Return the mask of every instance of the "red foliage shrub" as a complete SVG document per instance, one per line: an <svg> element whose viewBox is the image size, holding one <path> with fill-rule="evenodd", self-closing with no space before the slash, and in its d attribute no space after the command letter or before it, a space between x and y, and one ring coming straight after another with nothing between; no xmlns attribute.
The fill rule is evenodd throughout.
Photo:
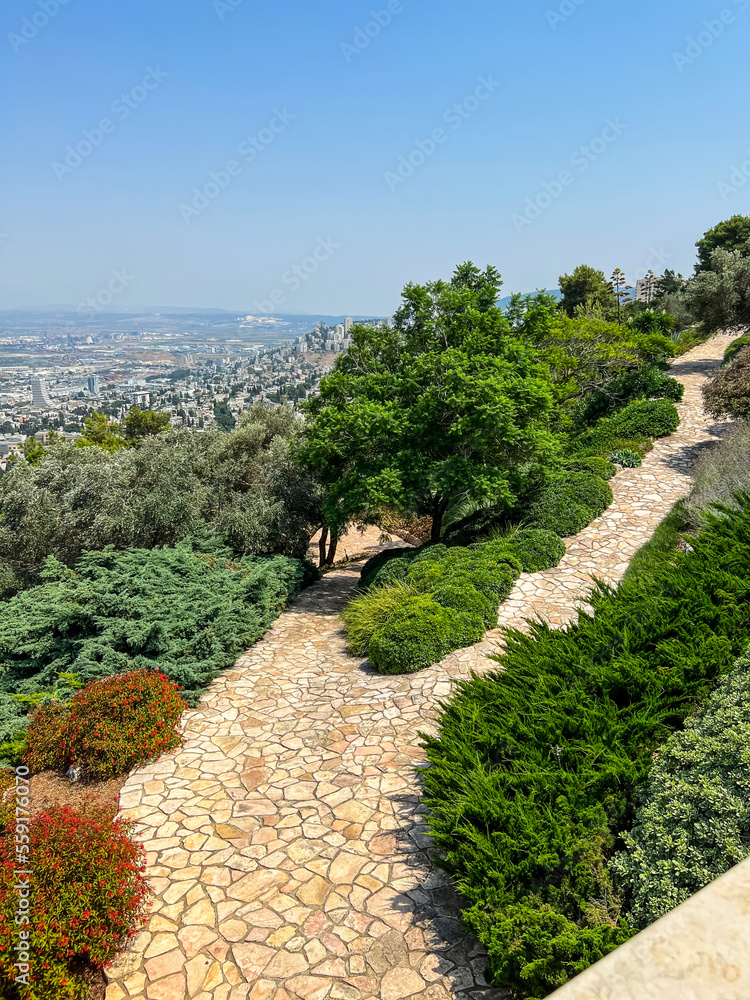
<svg viewBox="0 0 750 1000"><path fill-rule="evenodd" d="M181 741L176 725L187 706L179 694L179 688L164 675L156 671L143 670L95 681L74 695L69 705L54 703L40 706L32 717L27 739L29 749L23 759L34 773L47 769L66 769L73 763L82 764L88 776L102 779L117 776L146 761L179 745Z"/></svg>
<svg viewBox="0 0 750 1000"><path fill-rule="evenodd" d="M35 815L29 820L18 819L0 839L0 996L22 1000L81 1000L89 989L79 974L85 964L99 968L114 957L144 921L148 888L144 876L144 850L128 838L128 825L113 818L113 809L92 803L79 812L63 806ZM24 969L23 954L16 946L28 943L29 967ZM27 878L29 886L28 905L18 890ZM16 855L18 843L28 841L29 855ZM28 974L28 984L17 981L18 974ZM32 871L32 876L20 875L21 870Z"/></svg>

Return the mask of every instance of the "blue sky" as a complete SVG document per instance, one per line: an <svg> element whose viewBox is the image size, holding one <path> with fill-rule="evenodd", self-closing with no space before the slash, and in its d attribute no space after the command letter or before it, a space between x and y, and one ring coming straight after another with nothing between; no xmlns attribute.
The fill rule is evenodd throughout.
<svg viewBox="0 0 750 1000"><path fill-rule="evenodd" d="M692 269L695 239L724 216L750 213L750 125L748 112L750 0L634 0L625 7L602 0L400 0L262 4L253 0L6 0L0 16L2 131L0 226L0 308L77 303L108 285L115 270L122 278L114 307L176 305L260 312L275 296L277 312L390 314L405 283L448 275L460 260L495 264L505 276L505 292L555 286L558 275L584 261L605 270ZM719 188L744 161L731 189Z"/></svg>

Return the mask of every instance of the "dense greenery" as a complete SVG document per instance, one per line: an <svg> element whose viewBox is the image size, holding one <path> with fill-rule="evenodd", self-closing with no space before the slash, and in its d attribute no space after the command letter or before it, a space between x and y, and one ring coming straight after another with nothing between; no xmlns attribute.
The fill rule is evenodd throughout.
<svg viewBox="0 0 750 1000"><path fill-rule="evenodd" d="M576 534L598 517L609 507L613 499L612 490L602 478L593 473L569 471L548 480L528 512L526 523L531 527L551 532L562 537L568 537Z"/></svg>
<svg viewBox="0 0 750 1000"><path fill-rule="evenodd" d="M43 582L0 604L0 745L0 755L14 751L8 745L25 725L29 702L22 700L53 689L61 674L74 674L82 683L140 669L158 669L183 689L185 700L194 705L204 688L243 651L259 639L291 598L297 596L309 573L302 562L281 556L269 558L245 557L235 562L229 549L188 539L172 549L86 552L71 570L50 556L43 572Z"/></svg>
<svg viewBox="0 0 750 1000"><path fill-rule="evenodd" d="M432 517L432 541L439 541L443 517L450 506L461 498L484 504L515 497L525 478L524 465L554 458L557 443L548 429L554 396L547 369L521 339L513 336L508 320L496 304L501 279L492 267L481 273L470 263L457 268L452 281L407 286L392 328L354 327L350 350L337 359L335 371L321 381L320 395L310 402L308 411L312 419L302 454L326 485L325 513L328 523L337 528L355 516L371 518L383 503Z"/></svg>
<svg viewBox="0 0 750 1000"><path fill-rule="evenodd" d="M314 478L295 464L292 450L301 432L301 423L289 408L254 408L242 417L239 429L231 433L182 431L143 440L138 447L110 452L98 447L54 446L41 464L18 463L0 482L0 558L25 571L38 569L49 554L71 566L84 550L172 545L205 526L225 534L237 554L279 553L304 557L310 537L320 522L320 490Z"/></svg>
<svg viewBox="0 0 750 1000"><path fill-rule="evenodd" d="M640 929L655 921L750 855L750 657L743 656L682 731L675 733L660 750L640 797L634 827L624 835L625 850L613 857L610 868L625 892L628 918Z"/></svg>
<svg viewBox="0 0 750 1000"><path fill-rule="evenodd" d="M697 272L710 270L714 251L719 250L748 252L748 246L750 239L750 216L735 215L729 219L721 222L705 233L701 239L697 241L698 255Z"/></svg>
<svg viewBox="0 0 750 1000"><path fill-rule="evenodd" d="M718 418L726 415L746 420L750 417L750 349L739 350L728 365L720 369L717 373L703 388L703 395L705 408L709 414Z"/></svg>
<svg viewBox="0 0 750 1000"><path fill-rule="evenodd" d="M654 754L745 647L750 635L750 495L738 497L737 509L712 519L690 552L672 554L643 577L632 578L615 591L600 587L591 598L595 610L561 632L537 621L528 633L508 632L501 672L463 682L441 716L439 735L425 738L430 765L424 779L432 834L467 903L465 918L488 950L493 983L512 986L523 996L541 998L634 933L622 914L622 903L607 866L618 835L630 826L636 794L652 766Z"/></svg>

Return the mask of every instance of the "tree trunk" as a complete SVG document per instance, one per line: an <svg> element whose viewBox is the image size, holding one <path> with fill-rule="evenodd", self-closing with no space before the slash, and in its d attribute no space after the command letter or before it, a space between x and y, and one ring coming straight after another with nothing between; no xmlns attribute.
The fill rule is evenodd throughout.
<svg viewBox="0 0 750 1000"><path fill-rule="evenodd" d="M319 543L319 568L322 568L326 563L326 547L329 531L327 526L323 526Z"/></svg>
<svg viewBox="0 0 750 1000"><path fill-rule="evenodd" d="M449 504L448 500L440 501L436 499L433 509L433 520L431 532L431 543L439 543L441 538L442 524L444 516Z"/></svg>
<svg viewBox="0 0 750 1000"><path fill-rule="evenodd" d="M338 543L338 530L334 529L331 531L330 544L326 561L326 565L330 566L334 565Z"/></svg>

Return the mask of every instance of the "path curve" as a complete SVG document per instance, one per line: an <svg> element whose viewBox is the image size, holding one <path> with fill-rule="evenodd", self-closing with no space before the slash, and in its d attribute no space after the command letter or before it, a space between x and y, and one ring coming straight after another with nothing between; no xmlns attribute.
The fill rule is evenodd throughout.
<svg viewBox="0 0 750 1000"><path fill-rule="evenodd" d="M357 586L359 565L336 570L300 596L260 642L210 686L197 709L185 715L185 746L130 775L119 798L122 815L134 821L148 853L148 876L155 895L149 923L109 973L107 1000L361 1000L371 997L381 1000L493 1000L506 994L485 987L483 952L457 921L459 906L449 881L431 865L415 766L423 760L416 733L430 728L435 704L450 693L453 680L490 667L485 654L499 648L500 632L416 675L384 678L346 654L338 614ZM679 432L658 443L639 470L625 470L613 480L614 506L570 542L567 555L556 570L523 576L501 611L501 623L519 625L536 614L557 625L570 620L590 589L593 573L614 584L676 500L688 493L694 453L723 430L703 415L699 386L720 360L731 337L719 336L676 361L672 373L686 385Z"/></svg>

